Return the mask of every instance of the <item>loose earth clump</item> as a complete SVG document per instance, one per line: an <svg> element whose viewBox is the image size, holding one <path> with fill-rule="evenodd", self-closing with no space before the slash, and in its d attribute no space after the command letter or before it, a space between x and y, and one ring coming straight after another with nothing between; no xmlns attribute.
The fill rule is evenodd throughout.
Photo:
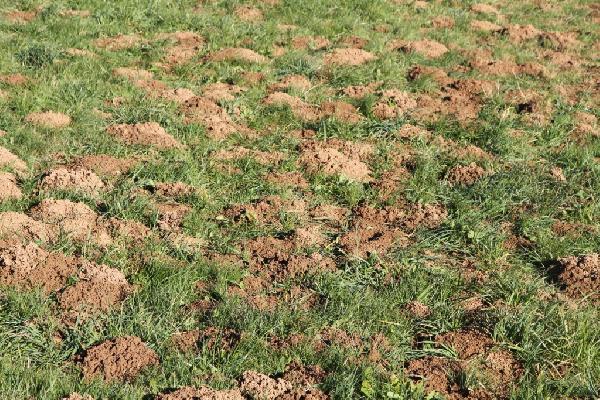
<svg viewBox="0 0 600 400"><path fill-rule="evenodd" d="M181 148L182 144L178 141L156 122L149 122L145 123L112 125L107 128L107 133L117 138L127 144L134 145L140 145L153 146L160 149Z"/></svg>
<svg viewBox="0 0 600 400"><path fill-rule="evenodd" d="M591 253L580 257L574 256L566 257L559 260L561 270L558 275L558 282L562 290L569 296L575 298L588 298L592 301L597 302L600 298L600 255L596 253Z"/></svg>
<svg viewBox="0 0 600 400"><path fill-rule="evenodd" d="M53 129L57 129L66 127L71 124L71 117L65 114L57 112L51 111L45 112L38 112L29 114L25 117L25 121L33 125L45 128Z"/></svg>

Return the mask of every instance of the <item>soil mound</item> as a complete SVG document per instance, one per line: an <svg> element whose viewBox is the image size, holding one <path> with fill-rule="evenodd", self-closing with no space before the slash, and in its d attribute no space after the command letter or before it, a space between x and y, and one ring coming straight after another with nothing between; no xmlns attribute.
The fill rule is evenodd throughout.
<svg viewBox="0 0 600 400"><path fill-rule="evenodd" d="M66 168L62 167L51 170L45 174L39 186L44 190L61 190L81 192L90 195L98 195L105 185L99 177L92 171L82 168Z"/></svg>
<svg viewBox="0 0 600 400"><path fill-rule="evenodd" d="M183 147L182 144L169 134L156 122L149 122L145 123L112 125L107 128L107 132L111 135L116 137L127 144L134 145L146 145L156 147L160 149L177 148Z"/></svg>
<svg viewBox="0 0 600 400"><path fill-rule="evenodd" d="M600 300L600 255L594 253L578 257L576 256L566 257L559 260L562 269L558 276L558 282L567 295L576 298L587 296L594 301Z"/></svg>
<svg viewBox="0 0 600 400"><path fill-rule="evenodd" d="M65 114L58 112L48 111L46 112L37 112L28 114L25 118L25 121L39 127L54 129L63 128L71 124L71 117Z"/></svg>
<svg viewBox="0 0 600 400"><path fill-rule="evenodd" d="M253 64L255 63L260 64L268 62L268 58L259 54L252 50L244 48L225 48L209 55L207 58L210 61L220 62L221 61L232 61L243 62Z"/></svg>
<svg viewBox="0 0 600 400"><path fill-rule="evenodd" d="M141 42L141 38L137 35L125 35L121 34L113 37L101 38L97 39L93 42L95 46L111 51L117 51L131 48L135 46Z"/></svg>
<svg viewBox="0 0 600 400"><path fill-rule="evenodd" d="M24 242L34 241L38 241L46 243L52 242L56 240L58 236L58 227L35 220L25 214L16 212L0 212L0 240L16 240Z"/></svg>
<svg viewBox="0 0 600 400"><path fill-rule="evenodd" d="M324 57L323 61L326 66L358 66L377 59L377 57L371 53L362 49L352 48L338 48L340 49L335 49L329 53Z"/></svg>
<svg viewBox="0 0 600 400"><path fill-rule="evenodd" d="M4 172L0 172L0 203L7 200L14 199L19 199L22 197L22 193L17 183L17 178L12 173Z"/></svg>

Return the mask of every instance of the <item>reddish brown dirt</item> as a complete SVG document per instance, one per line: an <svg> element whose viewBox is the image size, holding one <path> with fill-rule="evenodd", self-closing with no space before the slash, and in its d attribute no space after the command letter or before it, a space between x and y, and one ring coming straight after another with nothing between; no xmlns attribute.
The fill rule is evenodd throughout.
<svg viewBox="0 0 600 400"><path fill-rule="evenodd" d="M353 105L342 101L329 101L321 104L321 115L324 117L333 117L339 121L352 124L355 124L363 120L364 118Z"/></svg>
<svg viewBox="0 0 600 400"><path fill-rule="evenodd" d="M350 35L351 36L346 36L341 39L338 43L339 45L343 47L347 47L359 49L363 49L369 42L369 40L358 36Z"/></svg>
<svg viewBox="0 0 600 400"><path fill-rule="evenodd" d="M32 21L36 18L38 14L38 10L27 11L23 11L16 10L4 12L3 16L8 22L16 24L24 24Z"/></svg>
<svg viewBox="0 0 600 400"><path fill-rule="evenodd" d="M533 90L511 90L506 93L505 96L506 101L514 106L517 113L522 115L526 122L536 125L545 125L548 121L552 112L552 104L540 94Z"/></svg>
<svg viewBox="0 0 600 400"><path fill-rule="evenodd" d="M283 153L276 151L269 152L250 149L243 147L235 146L228 150L220 150L214 153L213 158L219 161L227 161L240 160L246 158L253 158L259 163L265 165L274 164L278 164L286 158Z"/></svg>
<svg viewBox="0 0 600 400"><path fill-rule="evenodd" d="M215 140L221 140L236 132L247 134L251 133L250 129L233 121L225 109L219 106L214 100L204 97L194 96L185 101L182 105L183 112L186 117L186 123L201 123L205 128L209 137Z"/></svg>
<svg viewBox="0 0 600 400"><path fill-rule="evenodd" d="M366 85L357 85L345 87L340 91L346 96L355 99L361 99L376 92L377 88L381 86L382 82L373 82Z"/></svg>
<svg viewBox="0 0 600 400"><path fill-rule="evenodd" d="M351 48L339 48L332 51L323 57L323 61L325 65L329 67L340 66L358 66L375 60L378 58L371 53L361 49Z"/></svg>
<svg viewBox="0 0 600 400"><path fill-rule="evenodd" d="M459 185L468 186L472 185L477 181L486 175L486 171L481 167L474 163L467 165L459 165L452 168L448 171L446 179L452 185Z"/></svg>
<svg viewBox="0 0 600 400"><path fill-rule="evenodd" d="M97 245L102 247L110 245L112 240L106 228L98 216L93 210L83 203L75 203L68 200L60 200L46 199L31 209L30 213L33 218L44 223L56 226L65 234L72 239L81 242L91 241Z"/></svg>
<svg viewBox="0 0 600 400"><path fill-rule="evenodd" d="M335 142L324 142L310 141L300 145L301 154L298 162L305 167L308 173L322 173L326 175L340 175L348 179L360 182L369 182L372 180L371 171L366 163L361 160L367 158L353 151L348 147Z"/></svg>
<svg viewBox="0 0 600 400"><path fill-rule="evenodd" d="M440 29L450 29L454 27L455 23L455 22L454 18L447 16L439 16L432 19L431 22L432 27Z"/></svg>
<svg viewBox="0 0 600 400"><path fill-rule="evenodd" d="M113 69L113 75L121 77L134 81L139 80L149 80L153 78L153 73L149 71L143 69L126 67L121 67Z"/></svg>
<svg viewBox="0 0 600 400"><path fill-rule="evenodd" d="M112 125L107 128L107 133L118 138L126 144L135 145L147 145L156 147L161 149L174 148L179 148L183 147L182 144L169 134L156 122L149 122L145 123Z"/></svg>
<svg viewBox="0 0 600 400"><path fill-rule="evenodd" d="M207 85L203 89L203 96L212 100L216 102L229 101L234 101L236 96L244 92L246 88L231 84L227 83L215 83Z"/></svg>
<svg viewBox="0 0 600 400"><path fill-rule="evenodd" d="M11 86L22 86L26 84L29 80L26 76L19 73L16 74L0 75L0 82L4 83Z"/></svg>
<svg viewBox="0 0 600 400"><path fill-rule="evenodd" d="M496 15L500 14L499 10L494 6L492 5L481 3L476 3L478 4L473 4L470 9L472 11L476 13L487 14L496 14Z"/></svg>
<svg viewBox="0 0 600 400"><path fill-rule="evenodd" d="M464 360L469 359L475 356L483 354L490 350L494 344L493 340L487 335L476 330L460 330L437 335L435 340L436 342L453 348L457 353L459 358Z"/></svg>
<svg viewBox="0 0 600 400"><path fill-rule="evenodd" d="M318 222L323 222L331 224L342 224L350 213L349 209L328 204L324 204L316 207L311 210L309 214L312 219Z"/></svg>
<svg viewBox="0 0 600 400"><path fill-rule="evenodd" d="M255 7L247 5L240 5L235 8L234 14L241 20L247 22L255 22L263 20L263 14L261 10Z"/></svg>
<svg viewBox="0 0 600 400"><path fill-rule="evenodd" d="M423 384L425 392L429 393L434 391L443 395L450 399L469 398L461 395L462 389L459 384L452 378L460 372L460 366L453 360L432 356L428 356L423 358L410 360L405 367L405 374L415 383L419 382Z"/></svg>
<svg viewBox="0 0 600 400"><path fill-rule="evenodd" d="M18 185L16 176L11 173L5 172L0 171L0 203L4 201L18 199L22 198L22 192Z"/></svg>
<svg viewBox="0 0 600 400"><path fill-rule="evenodd" d="M192 209L188 205L173 202L169 202L167 203L160 203L156 205L158 217L158 227L162 230L168 232L180 231L185 218Z"/></svg>
<svg viewBox="0 0 600 400"><path fill-rule="evenodd" d="M111 218L105 223L112 237L116 239L121 239L126 242L130 242L138 245L147 239L153 239L152 231L148 227L141 223L133 220L123 220L116 218Z"/></svg>
<svg viewBox="0 0 600 400"><path fill-rule="evenodd" d="M418 301L413 301L405 305L406 310L413 318L427 318L431 313L430 308L426 305Z"/></svg>
<svg viewBox="0 0 600 400"><path fill-rule="evenodd" d="M394 119L400 117L417 106L417 102L406 92L394 89L384 90L379 101L374 105L372 111L375 116L380 119Z"/></svg>
<svg viewBox="0 0 600 400"><path fill-rule="evenodd" d="M321 351L328 347L333 346L341 347L343 348L358 349L362 348L364 343L360 336L350 333L338 328L326 328L314 337L314 347L316 351Z"/></svg>
<svg viewBox="0 0 600 400"><path fill-rule="evenodd" d="M166 53L162 60L163 65L168 69L188 62L197 55L199 51L203 48L205 41L203 37L193 32L174 32L170 33L164 33L157 35L157 40L166 40L175 43L166 49Z"/></svg>
<svg viewBox="0 0 600 400"><path fill-rule="evenodd" d="M269 95L262 100L265 105L276 105L280 106L285 105L289 106L295 117L306 122L313 122L322 118L321 110L316 106L309 104L298 98L282 92L276 92Z"/></svg>
<svg viewBox="0 0 600 400"><path fill-rule="evenodd" d="M303 173L297 172L273 172L266 175L265 180L275 185L287 187L291 187L297 189L307 189L309 186L309 184L302 174Z"/></svg>
<svg viewBox="0 0 600 400"><path fill-rule="evenodd" d="M103 48L110 51L117 51L131 48L139 44L143 40L137 35L133 34L131 35L119 35L111 37L104 38L100 38L93 41L93 44L98 47Z"/></svg>
<svg viewBox="0 0 600 400"><path fill-rule="evenodd" d="M306 91L312 87L310 80L306 77L302 75L289 75L282 78L276 83L272 84L268 86L268 90L272 92L277 92L292 89L300 91Z"/></svg>
<svg viewBox="0 0 600 400"><path fill-rule="evenodd" d="M256 63L260 64L268 62L268 58L261 55L252 50L244 48L226 48L218 51L209 55L207 58L208 61L220 62L223 61L232 61L243 62L252 64Z"/></svg>
<svg viewBox="0 0 600 400"><path fill-rule="evenodd" d="M471 28L473 28L480 31L487 32L501 32L503 29L503 27L492 22L487 21L483 20L473 20L470 24Z"/></svg>
<svg viewBox="0 0 600 400"><path fill-rule="evenodd" d="M253 399L278 400L298 400L302 399L321 400L326 400L330 398L321 391L309 385L302 384L298 385L288 381L283 378L273 378L263 374L253 371L247 371L243 373L240 384L240 388L243 394Z"/></svg>
<svg viewBox="0 0 600 400"><path fill-rule="evenodd" d="M76 393L72 393L67 397L63 397L62 400L93 400L95 399L91 396L86 394L82 395L78 393L74 392Z"/></svg>
<svg viewBox="0 0 600 400"><path fill-rule="evenodd" d="M8 167L14 170L19 172L23 172L27 170L27 164L17 156L4 147L0 146L0 167Z"/></svg>
<svg viewBox="0 0 600 400"><path fill-rule="evenodd" d="M285 370L282 376L282 378L295 386L309 386L319 384L326 378L327 374L319 365L304 365L298 362L292 362L286 366Z"/></svg>
<svg viewBox="0 0 600 400"><path fill-rule="evenodd" d="M392 50L400 50L404 52L413 52L421 55L427 58L433 59L441 57L448 52L448 48L444 45L436 41L427 39L415 41L398 40L392 41L389 47Z"/></svg>
<svg viewBox="0 0 600 400"><path fill-rule="evenodd" d="M49 171L45 174L40 183L40 188L43 190L57 190L74 191L92 195L98 195L105 187L105 185L99 177L92 171L82 168L68 168L60 167Z"/></svg>
<svg viewBox="0 0 600 400"><path fill-rule="evenodd" d="M52 129L63 128L71 124L71 119L68 115L58 112L48 111L46 112L42 112L30 113L25 117L25 121L34 125L46 128Z"/></svg>
<svg viewBox="0 0 600 400"><path fill-rule="evenodd" d="M548 73L544 66L538 63L532 63L518 64L511 60L494 60L481 58L477 58L470 63L471 67L479 70L484 73L498 76L517 75L523 74L524 75L528 75L536 77L544 77L548 75Z"/></svg>
<svg viewBox="0 0 600 400"><path fill-rule="evenodd" d="M22 242L37 241L48 243L55 241L58 237L58 229L56 226L37 221L22 213L14 212L0 212L0 240L6 239L22 241Z"/></svg>
<svg viewBox="0 0 600 400"><path fill-rule="evenodd" d="M196 188L182 182L159 182L152 185L151 191L156 195L164 197L173 198L177 198L184 197L192 195L196 192Z"/></svg>
<svg viewBox="0 0 600 400"><path fill-rule="evenodd" d="M106 341L87 349L81 357L81 364L84 378L89 379L99 376L108 382L115 381L133 381L140 372L145 368L159 364L159 360L157 354L144 343L139 337L131 336L126 336Z"/></svg>
<svg viewBox="0 0 600 400"><path fill-rule="evenodd" d="M117 177L126 173L136 165L137 161L133 159L126 159L116 158L109 155L100 154L98 155L90 155L81 157L72 163L71 167L75 168L79 167L90 170L102 177Z"/></svg>
<svg viewBox="0 0 600 400"><path fill-rule="evenodd" d="M587 297L594 302L600 301L600 254L593 253L579 257L575 256L566 257L559 260L561 269L558 275L558 282L562 290L569 296L575 298Z"/></svg>
<svg viewBox="0 0 600 400"><path fill-rule="evenodd" d="M552 224L551 228L553 233L557 235L562 237L564 236L579 237L584 234L596 234L597 230L594 226L577 222L573 222L563 221L558 220Z"/></svg>
<svg viewBox="0 0 600 400"><path fill-rule="evenodd" d="M296 248L306 248L325 244L327 240L321 229L320 225L309 225L298 228L296 228L292 236L292 239Z"/></svg>
<svg viewBox="0 0 600 400"><path fill-rule="evenodd" d="M542 31L539 30L532 25L521 25L516 24L512 25L509 25L503 29L503 34L507 35L510 41L514 43L519 43L537 38L541 35Z"/></svg>
<svg viewBox="0 0 600 400"><path fill-rule="evenodd" d="M245 400L238 388L234 389L216 390L206 386L200 386L199 388L191 387L184 387L168 393L159 394L154 400Z"/></svg>
<svg viewBox="0 0 600 400"><path fill-rule="evenodd" d="M235 222L254 222L264 224L274 224L279 223L279 218L282 213L294 214L300 216L304 215L306 211L306 205L303 200L293 199L288 200L275 196L268 196L250 204L239 204L233 205L224 211L223 215L231 220Z"/></svg>

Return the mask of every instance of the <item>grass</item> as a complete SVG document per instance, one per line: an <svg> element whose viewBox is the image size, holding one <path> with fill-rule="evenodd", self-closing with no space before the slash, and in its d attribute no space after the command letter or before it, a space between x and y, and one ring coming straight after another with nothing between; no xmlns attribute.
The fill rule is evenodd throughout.
<svg viewBox="0 0 600 400"><path fill-rule="evenodd" d="M185 253L160 240L134 249L116 246L99 253L91 247L66 240L52 246L54 250L83 256L122 270L137 290L121 306L70 327L61 323L55 296L0 286L0 399L59 399L75 391L101 399L143 399L171 388L206 384L216 388L232 387L246 369L275 375L293 360L319 365L329 373L319 387L333 399L422 399L434 397L402 372L408 360L442 352L451 359L458 355L431 344L415 349L414 339L463 328L471 323L460 302L476 296L487 305L479 311L482 328L500 346L511 351L524 370L507 396L514 399L598 398L600 393L600 339L597 302L564 298L543 264L561 257L599 252L600 234L558 235L550 228L556 220L585 224L600 230L600 144L597 133L578 141L573 134L580 110L599 116L596 89L570 103L559 89L590 84L598 37L587 0L551 3L542 11L533 2L495 2L508 24L532 24L542 30L577 31L581 46L571 52L583 60L582 65L562 72L538 56L540 48L536 41L516 44L502 36L478 33L468 26L474 18L498 21L494 15L476 15L468 9L473 2L430 2L422 9L409 2L348 0L338 1L282 1L275 7L256 1L266 18L258 23L243 22L232 13L241 2L225 0L202 3L202 12L192 12L196 2L155 0L141 6L137 1L60 0L51 3L0 1L0 11L39 9L37 17L23 25L0 20L0 75L19 73L29 78L25 86L0 85L9 96L0 100L0 144L25 160L32 172L18 181L24 198L0 203L0 211L26 211L46 196L84 202L103 215L136 220L158 232L156 218L143 198L132 199L132 193L158 182L181 181L200 190L198 195L179 199L193 209L182 226L185 234L205 239L213 251L229 253L246 239L289 232L305 223L291 215L283 215L281 225L224 224L216 218L231 203L248 203L265 196L302 197L311 205L331 204L352 208L365 203L380 208L400 200L443 204L450 214L440 228L417 230L408 247L396 248L384 257L361 259L342 257L333 232L330 246L318 250L337 259L336 271L280 283L282 287L299 284L316 292L321 301L307 310L283 303L275 312L262 312L227 292L227 287L241 282L248 270L211 261L207 254ZM384 88L396 88L416 94L437 92L437 83L428 77L409 82L404 76L413 64L442 67L456 77L494 80L501 92L487 100L476 120L461 125L451 117L422 122L409 116L381 122L369 112L378 95L351 102L368 118L353 126L332 119L304 124L285 108L261 105L268 84L290 74L303 74L315 85L301 96L314 105L336 96L339 88L382 80ZM288 134L299 128L314 128L318 139L334 138L375 143L376 155L370 165L376 178L392 165L395 149L402 145L414 153L408 180L387 204L374 186L323 174L305 175L310 185L306 191L282 188L263 179L270 171L304 171L298 163L297 141ZM229 110L239 109L242 121L261 134L252 141L236 133L222 141L211 140L200 124L186 124L175 103L149 97L129 82L112 74L113 69L124 65L147 69L169 86L190 88L199 95L204 85L221 81L242 84L242 72L261 71L266 79L226 104ZM143 156L146 161L119 179L97 199L68 191L38 192L41 174L61 161L89 154L108 154L121 157ZM126 384L83 379L74 357L100 341L124 335L137 335L158 353L161 363ZM479 163L492 173L470 186L450 186L443 178L451 167L469 162L446 151L435 141L396 138L394 131L410 122L461 146L476 145L494 157ZM366 50L377 54L379 60L356 67L322 68L322 51L290 49L289 42L296 35L323 35L333 43L349 33L369 39ZM106 124L156 121L187 147L183 149L162 151L120 143L105 133ZM539 61L556 73L548 78L514 75L497 77L455 67L469 64L469 52L486 47L498 58L513 57L520 62ZM210 326L232 328L243 334L240 343L230 350L202 348L195 353L178 353L170 343L173 333ZM158 32L195 31L207 41L196 58L167 72L156 65L168 43L152 39ZM310 339L331 326L363 338L366 350L333 345L320 352L306 343L276 352L267 346L270 337L302 333ZM532 88L550 102L553 112L545 125L531 124L513 109L502 94L514 89ZM269 56L275 43L289 51L265 65L201 62L202 56L223 47L237 47L250 38L250 49ZM227 172L211 154L236 145L289 156L280 166L262 165L251 157L233 161L238 173ZM390 40L425 37L453 46L448 54L437 60L385 50ZM74 121L65 129L43 129L24 122L27 113L49 110L67 113ZM95 38L135 33L145 40L128 50L110 51L94 47ZM194 287L197 281L207 282L217 307L211 314L196 313L186 306L202 297ZM374 335L383 334L391 344L380 365L363 356ZM405 312L406 303L416 300L430 307L430 316L416 319ZM486 281L469 281L455 266L465 261L487 276ZM531 246L507 249L508 222ZM428 21L439 15L454 17L453 29L432 29ZM91 11L90 17L64 17L60 12L71 8ZM96 52L94 57L67 55L70 47ZM558 183L549 171L559 165L567 179ZM291 33L278 30L277 23L298 25ZM112 113L108 121L98 117L94 109ZM121 105L106 105L106 99L124 98Z"/></svg>

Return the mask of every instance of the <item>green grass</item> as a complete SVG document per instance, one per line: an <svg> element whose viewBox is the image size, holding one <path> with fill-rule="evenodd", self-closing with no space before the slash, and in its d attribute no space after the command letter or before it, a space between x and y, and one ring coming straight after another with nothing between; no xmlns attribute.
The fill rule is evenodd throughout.
<svg viewBox="0 0 600 400"><path fill-rule="evenodd" d="M112 247L101 253L67 240L53 246L53 250L80 255L122 270L137 289L121 306L71 327L61 323L55 296L0 286L0 399L59 399L75 391L101 399L143 399L173 387L208 385L218 388L232 387L246 369L276 375L292 360L319 365L329 374L319 387L333 399L423 399L431 397L402 372L407 360L441 352L433 345L415 349L413 340L469 326L469 319L460 301L477 295L487 304L480 316L482 327L500 347L510 350L523 367L523 374L512 386L508 397L518 399L600 398L600 335L597 302L564 299L543 264L561 257L600 252L600 234L559 237L550 227L557 220L584 223L600 231L600 139L590 134L582 142L573 136L578 110L599 116L596 81L598 32L590 15L592 1L549 2L549 10L540 10L534 1L497 3L505 21L469 12L470 1L431 1L423 10L408 2L353 0L282 0L278 6L249 1L264 11L264 20L256 23L241 22L232 12L241 1L210 1L194 14L195 1L154 0L142 5L139 1L62 0L46 3L0 0L0 10L32 10L42 4L38 17L23 25L0 19L0 75L19 73L29 78L25 86L0 85L9 97L0 100L0 144L24 160L32 172L18 181L24 198L0 203L0 211L26 211L45 197L82 201L103 215L139 221L158 232L156 218L144 197L132 198L132 193L152 183L181 181L199 189L199 195L179 199L193 209L184 222L183 233L207 240L207 254L189 254L159 240L137 248ZM280 284L301 284L319 294L319 304L305 311L283 303L275 312L259 311L227 292L227 285L239 283L249 271L209 261L208 252L234 253L249 238L288 233L306 222L285 214L280 225L224 224L217 219L225 207L275 194L285 198L303 197L309 205L332 204L351 208L365 203L379 208L387 205L374 186L330 176L304 174L311 186L304 191L276 186L263 179L271 171L300 171L298 143L289 133L300 128L315 129L317 138L372 142L377 150L369 165L377 178L391 165L396 147L405 146L413 155L410 177L391 200L444 204L450 216L439 228L417 230L410 245L366 260L343 257L331 232L332 245L318 251L336 258L337 270ZM383 81L382 87L435 95L438 86L430 77L408 82L406 72L415 64L443 67L453 77L494 80L500 92L486 100L477 120L462 125L449 117L432 123L408 116L392 121L378 121L369 111L378 98L377 94L361 100L342 99L355 105L368 118L353 126L332 119L304 124L285 108L261 105L267 85L291 73L309 77L315 88L300 95L313 105L337 97L341 87ZM242 72L261 71L266 79L226 104L229 111L239 107L243 122L261 134L254 139L235 134L221 142L210 139L200 124L186 124L176 104L149 97L125 79L113 76L112 69L125 66L147 69L172 88L186 87L199 94L206 83L229 82L243 85ZM137 335L158 353L161 362L128 384L83 380L74 357L92 345L122 335ZM143 156L145 161L120 178L97 199L68 191L39 193L37 185L46 169L87 154L108 154L119 157ZM577 32L582 45L571 52L584 61L581 66L563 72L539 57L540 47L535 40L518 45L501 36L474 32L468 24L475 18L506 24L532 24L542 30ZM449 185L443 178L450 167L469 163L426 138L398 139L393 133L406 122L418 125L460 146L476 145L494 157L478 163L493 173L468 187ZM356 67L323 68L321 59L328 50L293 50L288 43L296 35L323 35L334 43L349 33L370 40L365 49L377 55L379 60ZM156 121L187 147L183 149L163 151L120 143L105 133L106 124ZM455 68L469 63L469 51L488 48L495 57L543 63L556 74L550 79L523 75L497 77ZM239 344L229 351L205 348L191 353L178 353L169 340L174 333L209 326L232 328L244 334ZM194 59L167 72L156 66L168 43L152 39L159 32L194 31L206 38L205 46ZM270 337L303 333L309 339L330 326L361 337L366 349L331 346L319 352L306 343L276 352L267 345ZM503 93L516 89L533 88L552 103L552 114L546 126L532 125L513 110ZM203 55L224 47L248 47L267 57L277 42L289 51L264 65L200 62ZM228 173L211 154L235 145L288 154L288 159L278 166L263 165L250 158L229 162L238 172ZM430 38L451 46L449 53L437 60L386 50L389 41L396 39ZM71 115L73 124L61 130L37 128L23 121L27 114L48 109ZM94 47L93 39L135 32L145 41L127 50L109 51ZM217 306L212 313L200 314L185 306L201 298L194 286L197 281L206 281ZM364 357L375 334L383 334L391 344L381 367ZM513 232L532 242L528 248L506 249L507 222L513 225ZM430 316L416 320L403 310L414 299L430 307ZM456 266L466 260L488 278L470 283ZM558 88L581 84L589 92L570 104ZM432 29L428 21L439 15L453 16L457 25L451 29ZM92 11L89 17L63 17L60 12L70 8ZM568 180L559 183L550 175L551 166L560 166ZM96 57L67 55L69 47L96 52ZM279 31L277 24L299 25L292 33ZM104 104L115 96L125 99L119 107ZM113 114L107 121L96 116L94 108ZM559 365L570 366L562 375L555 372ZM387 24L387 33L374 30Z"/></svg>

